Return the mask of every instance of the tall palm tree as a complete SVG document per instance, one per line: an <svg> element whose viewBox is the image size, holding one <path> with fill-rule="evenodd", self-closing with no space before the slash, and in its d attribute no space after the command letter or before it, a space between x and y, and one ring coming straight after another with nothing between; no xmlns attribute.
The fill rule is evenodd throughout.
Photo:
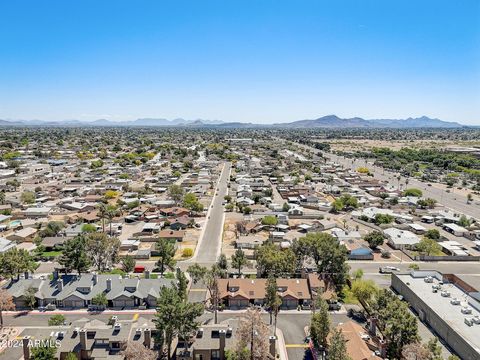
<svg viewBox="0 0 480 360"><path fill-rule="evenodd" d="M112 234L112 220L117 216L119 216L120 212L118 208L118 207L111 205L107 205L105 215L107 219L108 217L109 223L109 228L110 226L109 233L111 236Z"/></svg>
<svg viewBox="0 0 480 360"><path fill-rule="evenodd" d="M5 204L5 193L4 191L0 191L0 204L3 205Z"/></svg>
<svg viewBox="0 0 480 360"><path fill-rule="evenodd" d="M106 204L102 203L101 202L98 206L98 214L100 218L102 221L102 232L105 232L105 220L107 216L107 208Z"/></svg>

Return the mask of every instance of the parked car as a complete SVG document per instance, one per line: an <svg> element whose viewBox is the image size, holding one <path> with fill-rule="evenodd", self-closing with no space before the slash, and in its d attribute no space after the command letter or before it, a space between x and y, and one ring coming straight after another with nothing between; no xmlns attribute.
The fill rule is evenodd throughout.
<svg viewBox="0 0 480 360"><path fill-rule="evenodd" d="M400 269L396 267L390 266L379 267L379 273L385 274L389 274L400 271Z"/></svg>

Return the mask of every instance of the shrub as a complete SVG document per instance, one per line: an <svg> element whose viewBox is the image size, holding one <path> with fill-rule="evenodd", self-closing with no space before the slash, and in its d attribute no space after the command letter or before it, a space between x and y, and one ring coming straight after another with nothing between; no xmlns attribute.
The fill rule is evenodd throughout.
<svg viewBox="0 0 480 360"><path fill-rule="evenodd" d="M192 257L193 255L193 249L189 248L184 248L182 252L182 257L188 258L186 257Z"/></svg>
<svg viewBox="0 0 480 360"><path fill-rule="evenodd" d="M383 250L381 253L382 258L390 258L391 256L391 255L390 251L386 250Z"/></svg>
<svg viewBox="0 0 480 360"><path fill-rule="evenodd" d="M48 321L48 325L51 326L56 326L63 325L65 321L65 317L64 316L60 314L56 314L51 317L50 318Z"/></svg>
<svg viewBox="0 0 480 360"><path fill-rule="evenodd" d="M414 188L408 188L410 189L406 189L403 193L403 196L409 196L420 197L424 194L423 193L420 189Z"/></svg>

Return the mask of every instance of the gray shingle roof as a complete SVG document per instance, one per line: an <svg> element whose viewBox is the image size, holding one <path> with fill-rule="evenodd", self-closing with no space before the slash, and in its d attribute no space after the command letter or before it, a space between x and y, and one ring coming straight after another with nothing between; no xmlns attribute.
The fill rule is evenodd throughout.
<svg viewBox="0 0 480 360"><path fill-rule="evenodd" d="M60 277L63 281L63 289L60 290L58 286L58 280L42 279L21 279L8 285L7 290L14 297L19 297L25 294L26 290L30 287L38 289L36 296L40 299L49 299L54 298L58 300L63 300L73 295L81 299L90 300L97 295L102 292L106 294L108 300L116 299L121 296L134 297L145 299L150 295L158 298L160 289L164 286L171 287L173 281L169 279L140 279L136 278L128 279L124 279L117 275L96 275L98 280L94 283L94 274L85 274L80 276L76 275L63 275ZM111 279L111 290L107 292L107 279Z"/></svg>

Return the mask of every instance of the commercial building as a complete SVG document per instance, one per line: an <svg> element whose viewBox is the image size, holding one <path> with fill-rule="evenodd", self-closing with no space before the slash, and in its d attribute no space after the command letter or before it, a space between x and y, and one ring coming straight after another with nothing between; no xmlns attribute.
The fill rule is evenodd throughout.
<svg viewBox="0 0 480 360"><path fill-rule="evenodd" d="M464 360L480 360L480 292L465 280L453 274L444 274L434 271L414 271L408 274L392 274L392 288L404 298L418 315L421 321L428 325L445 344Z"/></svg>

